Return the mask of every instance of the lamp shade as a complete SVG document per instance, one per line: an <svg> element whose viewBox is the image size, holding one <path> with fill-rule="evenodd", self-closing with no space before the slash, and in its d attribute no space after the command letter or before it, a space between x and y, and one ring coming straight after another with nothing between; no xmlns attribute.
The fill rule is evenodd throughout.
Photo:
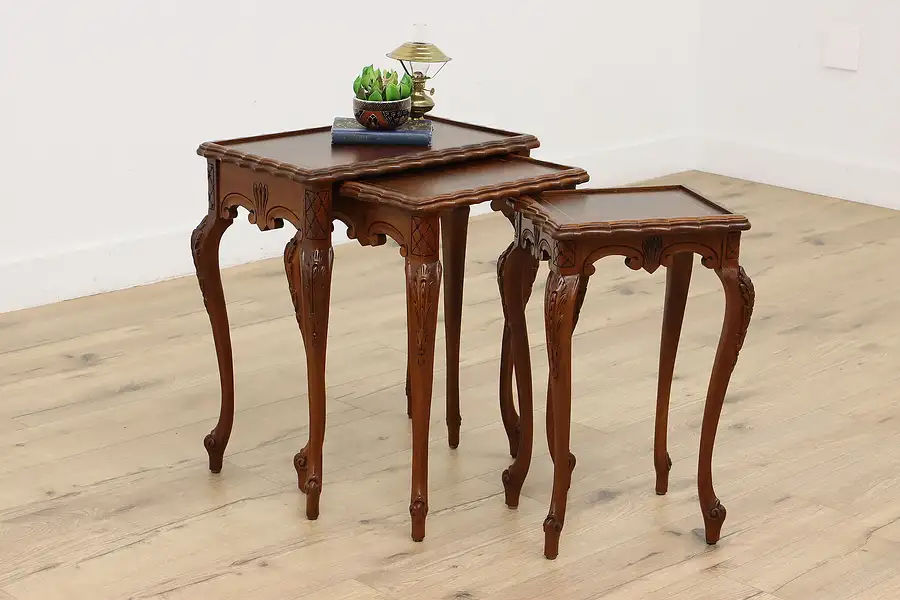
<svg viewBox="0 0 900 600"><path fill-rule="evenodd" d="M431 64L448 62L452 59L432 43L422 42L406 42L391 52L387 54L387 57L398 60L411 77L416 72L420 72L427 76Z"/></svg>
<svg viewBox="0 0 900 600"><path fill-rule="evenodd" d="M402 61L406 61L424 63L443 63L448 62L452 59L442 52L438 47L433 44L425 42L406 42L387 55L387 57Z"/></svg>

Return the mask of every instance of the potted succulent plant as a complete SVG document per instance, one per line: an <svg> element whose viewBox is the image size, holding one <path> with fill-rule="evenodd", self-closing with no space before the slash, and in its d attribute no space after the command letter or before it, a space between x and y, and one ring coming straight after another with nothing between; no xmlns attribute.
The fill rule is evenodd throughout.
<svg viewBox="0 0 900 600"><path fill-rule="evenodd" d="M409 119L411 104L412 81L407 73L401 79L397 72L377 69L370 65L363 69L353 82L354 99L354 115L358 122L369 129L390 130L402 125Z"/></svg>

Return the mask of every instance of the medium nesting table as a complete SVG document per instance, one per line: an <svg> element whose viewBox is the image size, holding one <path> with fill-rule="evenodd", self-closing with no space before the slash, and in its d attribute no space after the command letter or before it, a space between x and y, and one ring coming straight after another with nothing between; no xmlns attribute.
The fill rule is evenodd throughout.
<svg viewBox="0 0 900 600"><path fill-rule="evenodd" d="M329 127L201 144L197 153L207 159L208 211L190 237L200 290L210 319L217 356L221 388L221 407L217 424L204 440L211 472L220 472L234 417L234 376L230 334L218 259L220 239L237 215L237 206L249 210L249 220L263 230L281 228L286 219L298 230L286 247L284 257L290 292L306 353L310 416L309 441L294 458L299 487L307 493L306 514L311 519L318 518L322 479L322 451L325 429L325 360L333 257L331 237L333 218L346 222L349 235L364 245L378 245L389 236L398 241L406 261L407 292L409 407L414 433L413 481L411 498L412 538L422 540L427 509L427 446L437 306L442 269L438 254L439 239L443 248L447 357L447 422L450 446L458 444L460 420L458 379L460 329L467 221L470 204L527 193L572 187L589 179L583 170L527 159L528 152L540 144L535 137L431 117L434 127L433 144L428 149L406 146L331 146ZM416 171L412 176L378 180L378 176Z"/></svg>
<svg viewBox="0 0 900 600"><path fill-rule="evenodd" d="M345 183L341 185L333 205L334 216L348 225L348 235L363 245L381 245L390 237L400 245L400 255L405 258L407 308L408 354L412 426L412 481L410 507L413 540L420 541L424 538L428 501L427 478L429 428L432 390L435 334L442 268L438 253L441 212L484 202L547 190L572 188L588 179L586 171L520 156L505 156L444 167Z"/></svg>
<svg viewBox="0 0 900 600"><path fill-rule="evenodd" d="M751 319L755 298L754 286L739 262L741 232L750 228L748 220L721 207L681 185L598 190L561 191L510 200L509 205L514 215L515 243L504 258L500 285L506 323L512 339L513 362L519 387L521 442L530 441L533 422L528 344L523 311L541 259L550 263L544 303L546 341L549 363L547 433L554 464L553 492L549 513L544 522L546 558L556 558L565 516L567 495L575 462L570 452L572 337L596 260L613 255L625 256L626 267L651 273L661 266L667 267L666 290L660 352L654 447L657 494L666 494L671 463L666 447L668 408L675 361L695 253L701 255L701 264L717 273L725 292L725 314L709 384L702 424L698 469L698 493L708 544L717 543L726 512L713 489L711 463L716 432L725 394ZM516 506L527 468L527 460L504 474L507 505Z"/></svg>

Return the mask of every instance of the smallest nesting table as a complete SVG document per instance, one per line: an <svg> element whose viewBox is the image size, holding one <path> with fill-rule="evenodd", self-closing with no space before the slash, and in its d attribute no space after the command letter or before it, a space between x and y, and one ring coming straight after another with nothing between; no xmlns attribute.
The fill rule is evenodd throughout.
<svg viewBox="0 0 900 600"><path fill-rule="evenodd" d="M667 418L672 378L695 252L701 256L701 265L716 271L725 291L725 316L709 384L702 424L698 470L698 491L708 544L717 543L726 512L713 490L711 464L716 431L728 383L748 328L755 300L753 284L739 263L740 236L751 225L744 216L736 215L682 186L660 186L597 190L588 189L548 192L536 197L524 196L508 201L513 211L516 241L501 260L500 283L505 320L512 339L513 362L520 397L520 442L515 463L503 474L507 505L516 507L529 462L533 425L529 355L524 309L540 260L549 261L550 271L545 290L545 326L549 368L547 419L548 441L554 461L553 493L549 513L544 522L546 558L556 558L565 516L567 496L575 461L570 451L572 336L596 260L612 255L624 256L627 267L652 273L661 266L668 268L660 353L654 446L657 494L666 494L671 461L666 449Z"/></svg>

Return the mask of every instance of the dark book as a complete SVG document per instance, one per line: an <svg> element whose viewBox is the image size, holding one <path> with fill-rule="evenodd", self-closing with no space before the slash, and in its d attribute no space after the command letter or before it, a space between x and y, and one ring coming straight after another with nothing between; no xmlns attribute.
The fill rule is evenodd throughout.
<svg viewBox="0 0 900 600"><path fill-rule="evenodd" d="M425 146L430 146L432 139L432 123L427 120L410 120L395 130L371 130L366 128L353 118L336 117L332 127L332 144L406 145Z"/></svg>

